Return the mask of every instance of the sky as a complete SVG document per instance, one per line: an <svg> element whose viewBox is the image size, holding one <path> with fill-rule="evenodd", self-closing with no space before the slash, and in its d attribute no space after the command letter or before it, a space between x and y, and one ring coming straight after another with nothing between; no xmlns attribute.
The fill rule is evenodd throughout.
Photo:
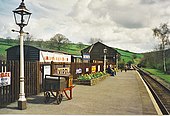
<svg viewBox="0 0 170 116"><path fill-rule="evenodd" d="M153 51L158 44L159 44L159 40L154 38L153 35L152 29L159 26L163 23L170 23L170 0L24 0L25 4L27 8L32 13L28 26L24 27L24 31L29 32L34 38L39 39L48 40L58 33L62 34L72 42L76 43L81 42L89 45L90 38L100 38L104 44L108 45L108 46L122 49L127 50L138 53L145 52ZM13 11L18 7L22 0L0 0L0 37L7 38L7 37L16 38L18 34L11 31L13 29L19 29L19 27L15 24L12 10Z"/></svg>

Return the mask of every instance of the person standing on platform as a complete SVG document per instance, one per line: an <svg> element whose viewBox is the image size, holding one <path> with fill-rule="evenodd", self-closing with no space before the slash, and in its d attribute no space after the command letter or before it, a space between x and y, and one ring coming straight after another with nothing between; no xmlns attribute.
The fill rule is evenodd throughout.
<svg viewBox="0 0 170 116"><path fill-rule="evenodd" d="M107 74L108 73L112 76L114 76L114 72L110 66L108 66L107 70Z"/></svg>
<svg viewBox="0 0 170 116"><path fill-rule="evenodd" d="M116 76L117 69L116 64L113 69L114 69L114 73Z"/></svg>
<svg viewBox="0 0 170 116"><path fill-rule="evenodd" d="M126 73L128 68L126 64L125 66L125 71Z"/></svg>

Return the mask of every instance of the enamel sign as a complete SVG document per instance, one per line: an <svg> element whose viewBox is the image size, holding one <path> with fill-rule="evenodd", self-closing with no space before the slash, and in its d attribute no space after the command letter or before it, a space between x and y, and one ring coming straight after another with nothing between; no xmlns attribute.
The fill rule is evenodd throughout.
<svg viewBox="0 0 170 116"><path fill-rule="evenodd" d="M10 85L11 83L11 72L0 72L0 87Z"/></svg>
<svg viewBox="0 0 170 116"><path fill-rule="evenodd" d="M54 53L48 52L40 51L40 62L52 62L50 61L57 62L71 62L71 55L68 55L60 53Z"/></svg>

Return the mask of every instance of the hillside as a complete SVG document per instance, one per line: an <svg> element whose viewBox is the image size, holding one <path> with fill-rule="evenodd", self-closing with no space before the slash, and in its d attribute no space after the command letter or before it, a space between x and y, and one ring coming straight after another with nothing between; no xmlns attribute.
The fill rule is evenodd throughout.
<svg viewBox="0 0 170 116"><path fill-rule="evenodd" d="M6 58L6 51L5 50L10 47L12 46L12 45L2 42L0 42L0 59L1 59L5 60Z"/></svg>
<svg viewBox="0 0 170 116"><path fill-rule="evenodd" d="M61 46L61 50L60 51L66 52L70 54L77 55L81 55L81 52L80 51L85 48L89 46L87 45L85 45L81 43L69 43L66 45ZM139 61L143 56L142 54L137 54L132 52L126 51L128 50L123 50L116 48L115 48L121 55L121 56L120 60L124 60L125 64L126 63L130 61L135 62L133 63L138 63ZM3 60L1 59L5 60L6 58L6 52L5 50L10 47L16 45L18 45L18 40L11 40L13 39L9 40L0 38L0 59ZM29 45L36 46L34 47L39 47L45 49L50 49L48 43L49 42L40 41L42 42L38 41L31 41L30 40ZM53 49L53 50L57 50L54 46ZM28 44L29 43L25 42L26 43Z"/></svg>
<svg viewBox="0 0 170 116"><path fill-rule="evenodd" d="M128 62L130 61L136 63L134 64L138 64L140 61L142 57L143 59L143 55L139 53L134 53L126 50L118 49L120 48L115 48L121 55L121 60L122 60L127 63Z"/></svg>
<svg viewBox="0 0 170 116"><path fill-rule="evenodd" d="M88 45L84 45L84 44L80 46L78 45L80 44L70 43L65 47L63 47L62 46L61 51L66 52L70 54L76 55L80 56L81 54L81 50L87 47L88 47Z"/></svg>
<svg viewBox="0 0 170 116"><path fill-rule="evenodd" d="M88 47L88 45L80 44L82 45L73 43L69 43L66 45L61 46L60 51L61 51L71 54L80 56L78 55L81 55L81 49L83 49L87 47ZM13 41L8 40L8 41L5 39L0 38L0 60L5 60L6 58L6 52L5 50L15 45L18 45L19 41L18 43L18 40L11 40ZM29 44L29 45L37 47L44 49L58 50L56 49L58 48L52 47L54 48L49 48L48 42L43 42L42 41L41 46L38 41L31 41Z"/></svg>

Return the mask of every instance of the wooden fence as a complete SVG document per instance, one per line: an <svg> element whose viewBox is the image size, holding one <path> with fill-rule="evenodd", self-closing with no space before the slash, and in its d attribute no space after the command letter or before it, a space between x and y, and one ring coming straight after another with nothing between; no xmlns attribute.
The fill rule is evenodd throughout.
<svg viewBox="0 0 170 116"><path fill-rule="evenodd" d="M0 89L0 107L2 107L12 102L15 102L19 97L19 85L20 87L19 81L19 77L20 71L19 62L17 61L0 61L0 72L11 72L11 77L10 75L11 81L10 85L5 86L1 86ZM25 69L24 67L25 74L24 72L25 78L25 93L26 97L33 95L35 95L40 92L39 81L40 76L39 63L37 62L25 62ZM2 79L1 77L0 79Z"/></svg>
<svg viewBox="0 0 170 116"><path fill-rule="evenodd" d="M51 67L52 71L51 69L52 74L56 73L57 68L64 67L68 67L70 68L70 72L73 76L74 79L77 79L80 74L89 74L93 72L92 67L94 67L95 71L95 72L100 71L104 71L103 67L103 63L51 63L52 66ZM81 71L81 73L78 73L77 70L80 69Z"/></svg>
<svg viewBox="0 0 170 116"><path fill-rule="evenodd" d="M94 68L96 72L99 71L103 71L103 64L101 63L52 63L54 62L46 64L48 63L32 62L25 62L24 66L25 86L25 93L26 97L28 97L32 95L36 95L43 91L43 81L44 75L43 70L43 66L48 65L50 65L51 69L51 73L54 74L57 68L68 67L69 67L70 71L70 72L73 76L74 79L77 79L80 74L83 74L92 73L92 67ZM20 74L20 70L19 61L0 61L0 72L11 72L11 77L10 75L11 82L10 80L10 85L4 86L0 86L0 107L3 107L10 103L15 102L19 97L19 86L20 86L19 82ZM77 72L78 69L81 69L81 73ZM1 80L0 81L1 83Z"/></svg>

